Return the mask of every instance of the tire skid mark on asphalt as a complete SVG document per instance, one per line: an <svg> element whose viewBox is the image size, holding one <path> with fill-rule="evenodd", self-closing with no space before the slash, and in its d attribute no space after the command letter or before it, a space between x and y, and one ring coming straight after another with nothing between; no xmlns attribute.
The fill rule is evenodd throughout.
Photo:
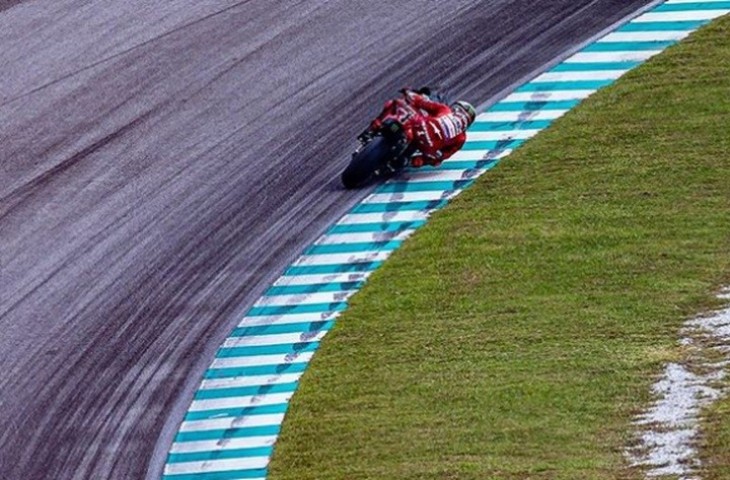
<svg viewBox="0 0 730 480"><path fill-rule="evenodd" d="M469 132L466 147L439 167L411 171L382 185L338 221L287 269L246 315L219 350L200 387L170 451L163 478L167 480L203 479L215 475L227 478L265 478L270 456L287 408L306 366L341 312L347 307L347 300L408 236L424 224L431 215L527 140L569 111L573 106L715 18L730 13L730 0L669 0L634 17L513 92L478 116Z"/></svg>

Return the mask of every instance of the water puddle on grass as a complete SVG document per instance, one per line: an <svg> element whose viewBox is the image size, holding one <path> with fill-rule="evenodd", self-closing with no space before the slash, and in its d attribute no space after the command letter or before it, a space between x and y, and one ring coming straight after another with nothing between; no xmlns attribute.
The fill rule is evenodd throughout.
<svg viewBox="0 0 730 480"><path fill-rule="evenodd" d="M729 393L722 385L727 375L726 368L730 363L730 306L709 316L698 317L686 322L681 332L681 343L689 352L684 362L668 364L660 380L651 387L657 399L650 408L635 419L638 430L638 444L626 452L633 466L644 467L647 479L668 476L682 480L694 480L700 478L697 473L700 462L695 448L699 437L699 421L701 410ZM726 288L718 297L730 300L730 288Z"/></svg>

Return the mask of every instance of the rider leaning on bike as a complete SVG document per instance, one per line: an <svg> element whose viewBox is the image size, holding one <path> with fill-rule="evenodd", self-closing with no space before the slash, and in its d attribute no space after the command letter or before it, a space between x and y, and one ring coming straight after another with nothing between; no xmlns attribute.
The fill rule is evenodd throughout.
<svg viewBox="0 0 730 480"><path fill-rule="evenodd" d="M411 158L410 164L414 167L420 167L425 164L438 166L445 160L462 148L466 139L466 130L473 122L476 116L476 111L470 103L463 101L456 102L450 106L433 100L429 98L430 90L425 88L418 91L407 89L401 90L403 97L386 102L382 112L359 138L363 142L379 130L385 118L395 116L401 118L404 129L409 141L421 153Z"/></svg>

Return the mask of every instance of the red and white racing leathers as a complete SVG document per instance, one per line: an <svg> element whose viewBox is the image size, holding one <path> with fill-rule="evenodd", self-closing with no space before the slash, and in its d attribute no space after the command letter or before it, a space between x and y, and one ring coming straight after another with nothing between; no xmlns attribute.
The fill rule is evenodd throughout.
<svg viewBox="0 0 730 480"><path fill-rule="evenodd" d="M430 100L427 96L408 91L405 100L400 99L392 100L386 103L382 113L373 123L371 127L378 128L384 119L391 116L404 117L403 126L408 139L421 154L411 158L411 166L420 167L426 164L437 166L462 148L466 140L467 121L462 117L455 115L448 105ZM409 114L401 114L407 110Z"/></svg>

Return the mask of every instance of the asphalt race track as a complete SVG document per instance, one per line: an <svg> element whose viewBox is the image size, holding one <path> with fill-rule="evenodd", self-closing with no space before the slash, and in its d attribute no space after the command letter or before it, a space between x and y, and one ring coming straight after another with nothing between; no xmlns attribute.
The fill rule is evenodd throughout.
<svg viewBox="0 0 730 480"><path fill-rule="evenodd" d="M436 84L453 94L480 103L548 61L645 4L647 0L352 1L348 0L267 1L0 0L0 479L135 479L160 471L174 430L216 348L246 309L294 257L334 220L368 193L342 191L338 181L356 136L389 96L403 85Z"/></svg>

